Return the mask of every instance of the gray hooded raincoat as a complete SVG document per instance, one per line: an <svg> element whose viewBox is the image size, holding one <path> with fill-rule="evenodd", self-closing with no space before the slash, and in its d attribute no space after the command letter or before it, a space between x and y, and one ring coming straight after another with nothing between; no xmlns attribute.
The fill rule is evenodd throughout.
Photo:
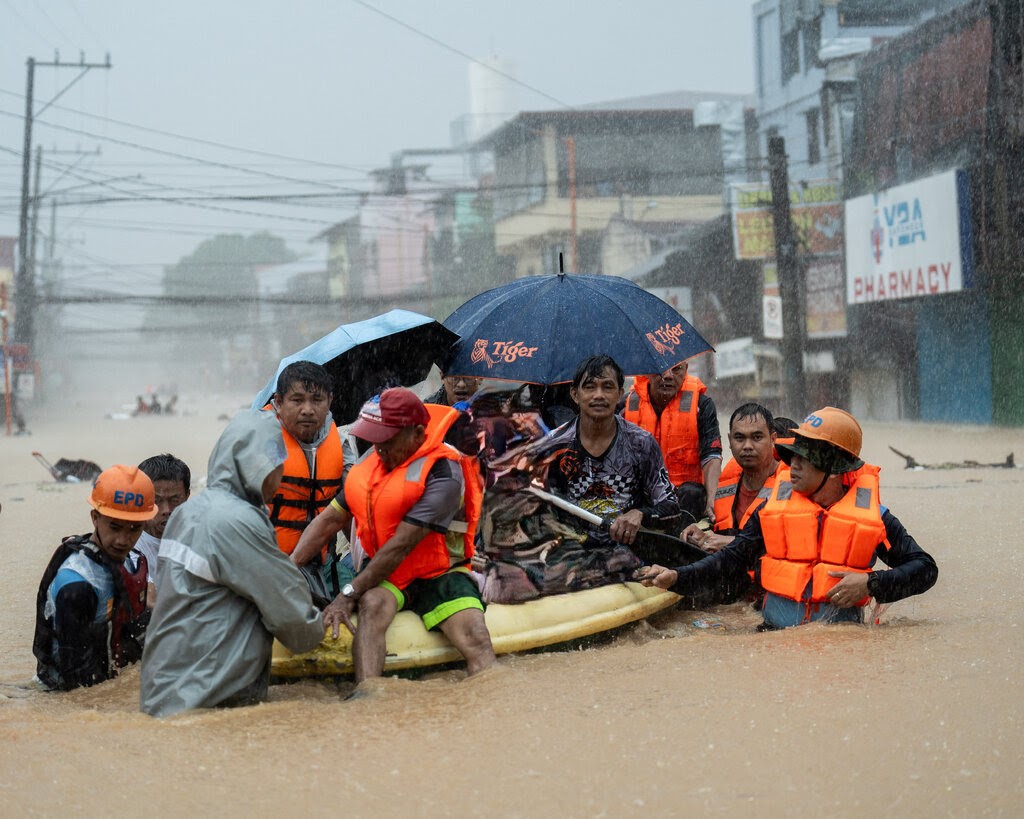
<svg viewBox="0 0 1024 819"><path fill-rule="evenodd" d="M141 676L141 711L154 716L166 716L186 709L257 702L265 698L268 684L272 643L274 636L293 652L312 650L325 636L321 616L312 603L307 582L278 547L261 493L264 478L286 459L278 419L270 412L244 411L234 417L214 447L209 460L207 489L173 511L160 546L157 601L146 637Z"/></svg>

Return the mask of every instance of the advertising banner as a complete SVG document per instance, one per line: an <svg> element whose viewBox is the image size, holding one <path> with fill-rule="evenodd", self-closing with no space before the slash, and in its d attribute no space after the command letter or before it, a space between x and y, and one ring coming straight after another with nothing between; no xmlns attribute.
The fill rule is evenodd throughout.
<svg viewBox="0 0 1024 819"><path fill-rule="evenodd" d="M848 304L856 304L956 292L971 286L973 281L973 256L967 174L961 170L951 171L847 201L845 206L846 226L846 295Z"/></svg>
<svg viewBox="0 0 1024 819"><path fill-rule="evenodd" d="M838 253L842 251L843 236L842 223L843 210L838 183L834 180L823 179L795 183L790 186L790 213L801 252L812 254ZM758 184L731 185L734 246L735 257L740 260L774 258L775 250L771 192L769 186Z"/></svg>
<svg viewBox="0 0 1024 819"><path fill-rule="evenodd" d="M843 271L840 256L814 258L808 260L804 277L805 303L805 327L807 338L824 338L841 337L847 334L845 297ZM766 339L783 339L782 315L783 306L779 291L776 263L772 261L763 263L764 288L763 293L763 334Z"/></svg>
<svg viewBox="0 0 1024 819"><path fill-rule="evenodd" d="M756 373L756 363L754 353L753 337L743 337L719 343L716 347L716 375L720 378L728 378L743 375L752 375Z"/></svg>
<svg viewBox="0 0 1024 819"><path fill-rule="evenodd" d="M821 338L842 337L847 335L846 312L843 271L840 257L814 259L809 262L806 271L806 333L808 338Z"/></svg>
<svg viewBox="0 0 1024 819"><path fill-rule="evenodd" d="M782 300L779 294L777 267L775 261L763 262L763 295L762 299L763 313L763 334L766 339L783 339L782 313Z"/></svg>

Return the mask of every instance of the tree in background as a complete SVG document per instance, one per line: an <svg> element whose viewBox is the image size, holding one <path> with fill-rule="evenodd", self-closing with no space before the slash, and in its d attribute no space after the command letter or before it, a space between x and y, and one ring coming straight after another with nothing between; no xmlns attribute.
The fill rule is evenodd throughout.
<svg viewBox="0 0 1024 819"><path fill-rule="evenodd" d="M167 362L167 369L178 383L211 389L248 389L265 379L253 353L267 335L275 332L271 315L260 302L258 272L263 267L295 261L296 256L281 238L264 231L247 236L239 234L220 235L202 242L193 252L164 270L163 295L170 300L165 305L147 310L146 325L168 329L166 350L174 359Z"/></svg>

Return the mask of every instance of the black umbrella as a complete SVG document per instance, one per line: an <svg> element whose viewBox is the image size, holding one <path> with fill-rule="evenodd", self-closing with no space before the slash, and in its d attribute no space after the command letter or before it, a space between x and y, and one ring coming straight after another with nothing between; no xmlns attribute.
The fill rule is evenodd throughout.
<svg viewBox="0 0 1024 819"><path fill-rule="evenodd" d="M334 399L331 410L335 423L342 426L355 420L363 403L389 382L410 386L425 379L434 363L442 361L459 337L432 318L410 311L397 309L364 321L343 325L299 351L282 359L273 378L256 397L251 406L258 408L265 406L276 390L277 378L287 365L297 361L307 360L324 366L334 379Z"/></svg>
<svg viewBox="0 0 1024 819"><path fill-rule="evenodd" d="M443 324L461 337L444 369L449 374L548 384L570 382L578 363L594 354L606 354L614 358L628 376L661 373L688 358L713 348L673 307L635 283L617 276L563 274L526 277L484 292L457 308Z"/></svg>

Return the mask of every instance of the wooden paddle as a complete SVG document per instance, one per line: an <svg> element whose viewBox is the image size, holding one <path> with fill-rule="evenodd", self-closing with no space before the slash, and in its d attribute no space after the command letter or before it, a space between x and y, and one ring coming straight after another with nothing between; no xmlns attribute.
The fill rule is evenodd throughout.
<svg viewBox="0 0 1024 819"><path fill-rule="evenodd" d="M694 563L708 556L707 553L695 546L663 532L641 527L637 533L634 543L629 547L646 564L659 564L670 568ZM526 490L552 505L604 530L608 529L610 522L603 518L576 505L564 498L531 484Z"/></svg>

